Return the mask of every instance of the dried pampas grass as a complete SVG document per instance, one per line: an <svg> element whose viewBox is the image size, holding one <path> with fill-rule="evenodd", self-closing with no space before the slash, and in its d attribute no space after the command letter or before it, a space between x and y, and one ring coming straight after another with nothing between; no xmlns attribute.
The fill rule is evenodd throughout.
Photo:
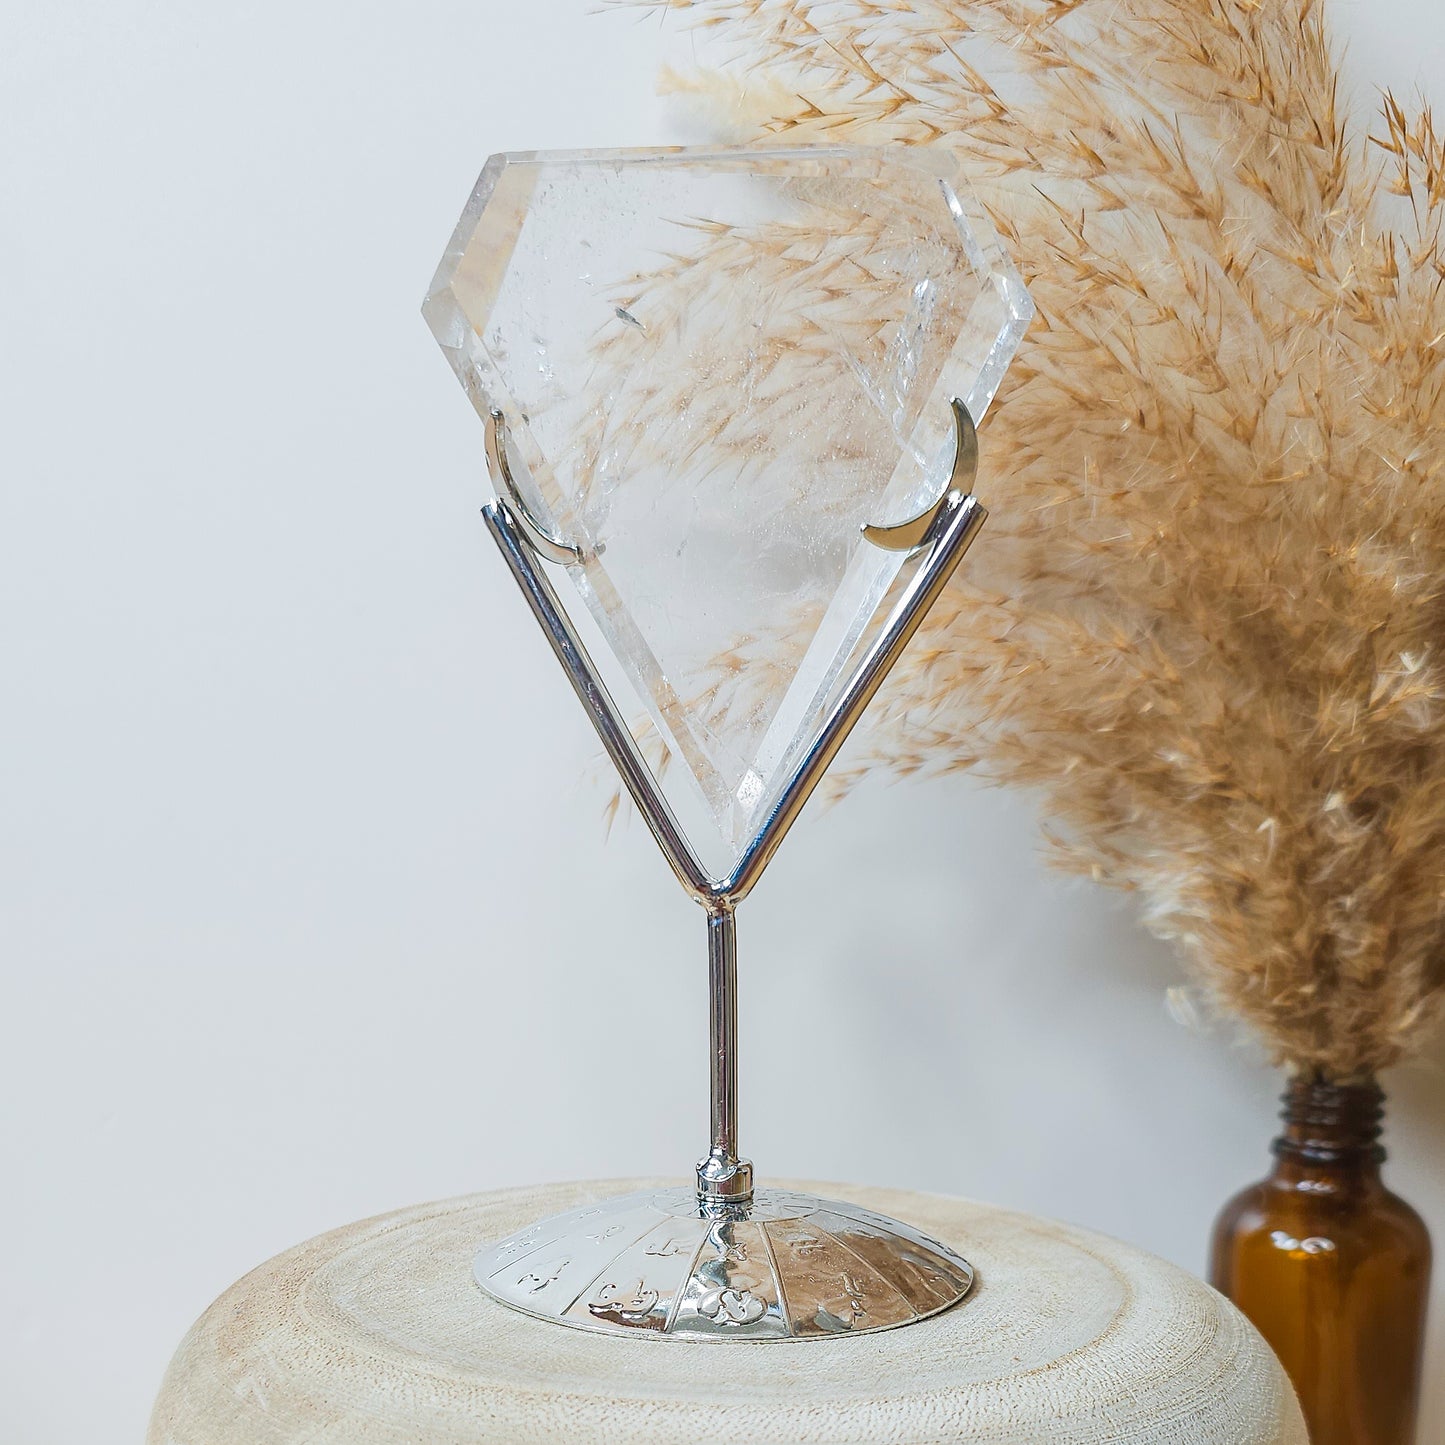
<svg viewBox="0 0 1445 1445"><path fill-rule="evenodd" d="M867 767L933 774L969 767L1040 793L1060 862L1139 895L1148 927L1180 945L1222 1004L1253 1025L1284 1062L1347 1079L1390 1065L1419 1040L1445 989L1445 494L1440 462L1445 383L1445 148L1427 112L1411 118L1390 98L1368 144L1346 133L1323 16L1310 0L642 0L647 7L677 10L731 49L717 75L675 78L732 138L956 145L1025 271L1041 315L985 426L980 490L993 512L985 538L878 700Z"/></svg>

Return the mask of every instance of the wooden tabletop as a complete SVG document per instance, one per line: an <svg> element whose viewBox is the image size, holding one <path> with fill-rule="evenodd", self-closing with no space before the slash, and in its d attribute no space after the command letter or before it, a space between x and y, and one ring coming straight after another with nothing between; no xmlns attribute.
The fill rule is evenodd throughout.
<svg viewBox="0 0 1445 1445"><path fill-rule="evenodd" d="M973 1294L950 1312L903 1328L859 1337L745 1343L613 1338L568 1329L515 1313L480 1294L469 1272L474 1250L548 1214L659 1181L634 1180L507 1190L415 1207L342 1228L289 1250L237 1282L192 1327L170 1366L154 1410L148 1445L478 1445L482 1442L566 1442L570 1445L697 1445L701 1442L1009 1442L1013 1445L1099 1445L1103 1441L1161 1445L1308 1445L1290 1386L1266 1346L1234 1307L1186 1272L1129 1246L1077 1229L964 1201L892 1190L778 1182L857 1202L899 1218L956 1247L980 1272Z"/></svg>

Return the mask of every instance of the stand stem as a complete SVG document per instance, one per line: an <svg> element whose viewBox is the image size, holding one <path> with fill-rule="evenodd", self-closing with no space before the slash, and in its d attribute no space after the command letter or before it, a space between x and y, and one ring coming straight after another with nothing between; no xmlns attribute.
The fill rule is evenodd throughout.
<svg viewBox="0 0 1445 1445"><path fill-rule="evenodd" d="M698 1194L703 1203L745 1203L752 1197L752 1165L738 1156L737 969L735 914L731 906L711 908L707 915L709 969L711 1147L708 1156L697 1166Z"/></svg>
<svg viewBox="0 0 1445 1445"><path fill-rule="evenodd" d="M737 1004L736 916L731 909L710 914L708 918L711 1067L711 1150L732 1160L737 1158L738 1138Z"/></svg>

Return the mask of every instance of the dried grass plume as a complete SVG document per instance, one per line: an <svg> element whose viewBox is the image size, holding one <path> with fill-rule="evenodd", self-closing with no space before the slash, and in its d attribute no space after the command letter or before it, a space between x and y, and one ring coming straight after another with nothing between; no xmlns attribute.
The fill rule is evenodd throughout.
<svg viewBox="0 0 1445 1445"><path fill-rule="evenodd" d="M1413 117L1388 96L1373 136L1351 137L1337 107L1337 75L1320 6L1298 0L641 0L644 8L677 10L729 51L718 74L670 78L708 107L729 137L958 146L1026 275L1040 316L985 426L980 490L993 512L985 538L878 700L873 766L927 774L972 767L1039 792L1061 862L1139 895L1148 927L1179 945L1220 1001L1256 1028L1283 1061L1348 1079L1386 1067L1416 1044L1445 990L1445 493L1440 461L1445 408L1445 149L1427 110Z"/></svg>

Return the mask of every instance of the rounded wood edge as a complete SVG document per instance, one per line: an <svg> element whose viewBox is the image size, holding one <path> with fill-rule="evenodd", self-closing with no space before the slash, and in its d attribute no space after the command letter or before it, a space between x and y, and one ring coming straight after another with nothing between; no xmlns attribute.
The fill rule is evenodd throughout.
<svg viewBox="0 0 1445 1445"><path fill-rule="evenodd" d="M469 1445L511 1440L632 1441L653 1445L695 1440L912 1442L954 1440L1091 1445L1105 1440L1143 1445L1307 1445L1303 1422L1284 1374L1256 1332L1228 1302L1186 1272L1122 1243L1066 1225L942 1196L859 1186L782 1183L890 1213L960 1249L979 1265L979 1282L968 1301L932 1321L857 1339L696 1346L676 1341L618 1341L562 1329L506 1311L477 1292L468 1269L472 1249L545 1215L616 1193L672 1181L612 1180L507 1189L414 1206L342 1226L285 1251L233 1284L193 1325L171 1362L155 1406L147 1445Z"/></svg>

